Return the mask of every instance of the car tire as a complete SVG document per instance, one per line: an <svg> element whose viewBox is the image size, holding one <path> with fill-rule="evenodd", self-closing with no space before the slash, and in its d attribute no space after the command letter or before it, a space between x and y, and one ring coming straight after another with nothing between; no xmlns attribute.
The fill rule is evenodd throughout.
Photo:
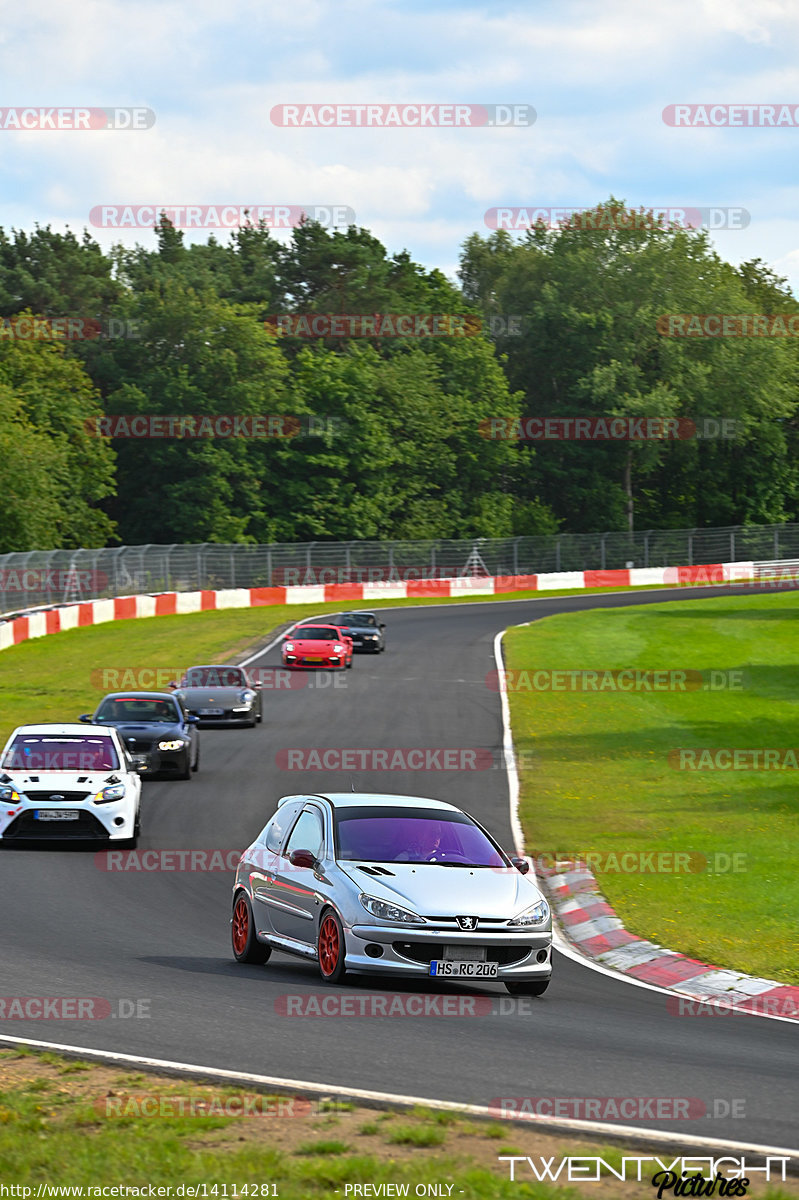
<svg viewBox="0 0 799 1200"><path fill-rule="evenodd" d="M263 716L262 711L263 710L259 710L257 716L256 721L258 724L262 723Z"/></svg>
<svg viewBox="0 0 799 1200"><path fill-rule="evenodd" d="M351 655L348 661L345 661L345 665L346 669L351 669L353 660Z"/></svg>
<svg viewBox="0 0 799 1200"><path fill-rule="evenodd" d="M335 984L341 981L346 972L345 961L346 952L343 930L340 920L333 910L328 909L321 914L317 948L317 959L321 977L325 983Z"/></svg>
<svg viewBox="0 0 799 1200"><path fill-rule="evenodd" d="M551 976L542 980L512 982L506 981L505 986L510 994L516 996L539 996L545 993L551 981Z"/></svg>
<svg viewBox="0 0 799 1200"><path fill-rule="evenodd" d="M186 781L191 779L191 759L190 752L187 750L185 768L183 772L178 774L177 777L179 780Z"/></svg>
<svg viewBox="0 0 799 1200"><path fill-rule="evenodd" d="M191 769L195 773L198 771L200 763L200 750L198 745L196 758L194 764Z"/></svg>
<svg viewBox="0 0 799 1200"><path fill-rule="evenodd" d="M239 891L234 900L231 922L231 940L234 957L240 963L262 964L268 960L271 954L271 948L259 942L256 937L255 924L249 899L245 891Z"/></svg>

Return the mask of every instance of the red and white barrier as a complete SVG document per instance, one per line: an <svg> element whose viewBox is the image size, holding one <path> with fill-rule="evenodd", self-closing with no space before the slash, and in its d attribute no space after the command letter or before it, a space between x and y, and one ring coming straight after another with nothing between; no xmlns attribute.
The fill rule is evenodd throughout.
<svg viewBox="0 0 799 1200"><path fill-rule="evenodd" d="M352 602L363 603L380 599L457 597L466 600L471 596L505 594L514 592L580 588L707 584L753 580L753 562L696 566L554 573L549 574L349 583L263 588L226 589L217 591L171 592L88 601L47 610L34 611L0 624L0 651L30 639L71 629L119 620L233 608L244 608L305 603L315 605L331 601L348 605Z"/></svg>

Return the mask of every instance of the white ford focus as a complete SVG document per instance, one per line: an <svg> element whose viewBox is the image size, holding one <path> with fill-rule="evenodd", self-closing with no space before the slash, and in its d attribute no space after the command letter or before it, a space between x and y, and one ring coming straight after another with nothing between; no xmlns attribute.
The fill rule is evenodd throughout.
<svg viewBox="0 0 799 1200"><path fill-rule="evenodd" d="M135 846L140 826L141 779L116 729L82 724L38 724L18 727L11 735L0 758L0 839L6 842L36 840L101 840Z"/></svg>

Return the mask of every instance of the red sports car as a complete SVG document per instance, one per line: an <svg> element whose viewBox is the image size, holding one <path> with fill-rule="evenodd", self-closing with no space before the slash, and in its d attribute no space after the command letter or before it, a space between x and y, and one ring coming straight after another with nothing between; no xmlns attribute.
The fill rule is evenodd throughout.
<svg viewBox="0 0 799 1200"><path fill-rule="evenodd" d="M288 667L333 668L351 668L353 655L353 640L341 629L332 625L308 624L296 627L292 633L286 635L282 647L282 657L284 665Z"/></svg>

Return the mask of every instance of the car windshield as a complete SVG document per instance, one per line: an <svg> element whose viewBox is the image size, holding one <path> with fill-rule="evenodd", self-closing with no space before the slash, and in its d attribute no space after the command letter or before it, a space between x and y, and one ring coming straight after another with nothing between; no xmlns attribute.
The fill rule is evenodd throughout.
<svg viewBox="0 0 799 1200"><path fill-rule="evenodd" d="M354 624L364 627L377 627L377 620L373 614L365 613L358 614L355 614Z"/></svg>
<svg viewBox="0 0 799 1200"><path fill-rule="evenodd" d="M448 810L429 810L400 807L356 806L336 809L337 856L339 860L387 863L395 862L424 863L433 862L450 865L493 868L507 866L506 860L478 826L465 814Z"/></svg>
<svg viewBox="0 0 799 1200"><path fill-rule="evenodd" d="M188 669L181 682L181 687L198 688L238 688L246 686L246 682L243 672L235 668L211 666L207 667L195 667Z"/></svg>
<svg viewBox="0 0 799 1200"><path fill-rule="evenodd" d="M119 760L112 738L101 736L72 737L37 734L18 735L8 748L3 758L2 766L6 770L22 770L33 772L55 771L84 773L119 769Z"/></svg>
<svg viewBox="0 0 799 1200"><path fill-rule="evenodd" d="M298 630L295 636L300 640L309 640L328 641L333 640L338 641L340 635L338 629L317 627L308 627Z"/></svg>
<svg viewBox="0 0 799 1200"><path fill-rule="evenodd" d="M174 702L166 698L148 699L132 698L108 698L102 702L95 715L97 721L110 721L122 723L178 723L180 718L178 710Z"/></svg>

